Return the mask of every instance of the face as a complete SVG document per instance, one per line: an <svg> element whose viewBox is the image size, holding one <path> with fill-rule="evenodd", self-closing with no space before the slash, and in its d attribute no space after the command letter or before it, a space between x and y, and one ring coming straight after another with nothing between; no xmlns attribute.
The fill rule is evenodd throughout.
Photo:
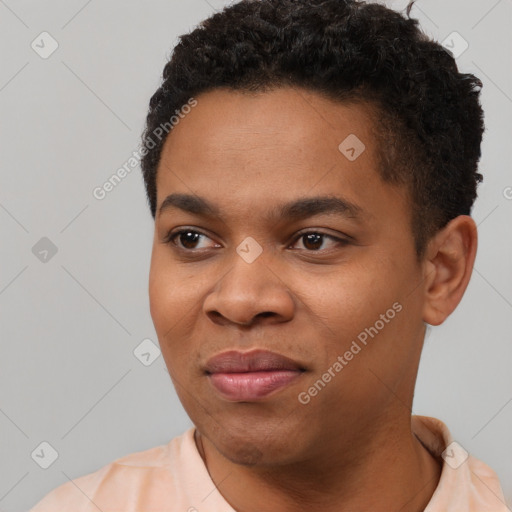
<svg viewBox="0 0 512 512"><path fill-rule="evenodd" d="M371 112L363 105L338 104L303 89L284 88L256 95L219 89L196 97L197 104L173 129L166 140L157 174L157 209L149 285L151 313L165 362L183 406L200 432L229 460L243 464L285 464L337 451L339 438L353 441L368 435L380 420L404 414L404 403L411 401L424 332L421 286L423 268L415 256L409 197L404 189L383 182L378 173ZM210 366L210 358L229 350L252 354L256 350L269 351L294 362L289 365L268 365L266 373L239 369L248 361L230 355L225 362L232 370Z"/></svg>

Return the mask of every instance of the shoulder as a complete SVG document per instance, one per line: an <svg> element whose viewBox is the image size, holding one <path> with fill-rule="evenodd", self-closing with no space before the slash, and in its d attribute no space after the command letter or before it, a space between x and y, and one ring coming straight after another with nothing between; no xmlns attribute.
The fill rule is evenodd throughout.
<svg viewBox="0 0 512 512"><path fill-rule="evenodd" d="M122 505L136 502L142 494L146 495L158 496L159 492L154 492L164 488L171 494L173 489L179 492L179 468L182 464L183 459L195 446L193 442L193 428L172 439L169 443L161 445L142 451L132 453L119 458L93 472L64 483L47 494L28 512L54 512L72 510L76 512L85 512L103 510L129 510Z"/></svg>
<svg viewBox="0 0 512 512"><path fill-rule="evenodd" d="M438 485L427 507L424 512L480 511L507 512L502 488L497 473L487 464L471 455L462 445L455 441L450 431L444 422L436 418L424 416L413 415L411 419L413 431L422 443L434 457L442 460L442 470Z"/></svg>

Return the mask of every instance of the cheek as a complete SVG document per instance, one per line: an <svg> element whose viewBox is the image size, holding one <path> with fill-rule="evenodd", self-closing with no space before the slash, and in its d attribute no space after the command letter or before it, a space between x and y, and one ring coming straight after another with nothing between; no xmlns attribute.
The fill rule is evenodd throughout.
<svg viewBox="0 0 512 512"><path fill-rule="evenodd" d="M179 328L179 320L183 318L191 307L191 301L194 300L193 293L194 287L186 285L186 280L180 275L179 270L176 265L172 265L161 255L153 254L151 264L149 278L149 299L151 316L156 330L161 342L164 340L162 338L170 329Z"/></svg>
<svg viewBox="0 0 512 512"><path fill-rule="evenodd" d="M340 326L344 331L351 332L361 327L365 327L370 321L374 322L380 313L384 313L397 299L399 294L396 281L396 276L390 275L386 268L377 264L366 265L360 262L340 270L326 279L322 284L322 293L318 294L317 311L326 313L327 317Z"/></svg>
<svg viewBox="0 0 512 512"><path fill-rule="evenodd" d="M407 269L405 265L400 271L392 265L376 265L373 270L359 273L359 280L344 284L353 292L343 296L344 302L339 304L340 310L339 330L344 335L339 339L343 346L337 346L338 352L349 350L357 351L357 356L352 359L359 362L350 365L351 377L356 380L363 376L368 377L368 368L373 368L377 374L392 381L404 372L406 368L410 367L417 353L418 343L417 337L421 324L418 296L411 294L416 276L412 268Z"/></svg>
<svg viewBox="0 0 512 512"><path fill-rule="evenodd" d="M317 295L318 299L313 306L318 317L329 322L329 330L333 337L328 350L332 361L336 360L337 355L344 354L352 345L353 341L361 341L361 353L357 356L358 360L367 362L386 354L386 344L390 341L401 338L400 334L407 325L407 311L411 312L411 308L405 305L412 299L404 293L411 276L405 275L406 271L398 272L393 265L386 265L382 260L380 265L375 261L370 265L363 262L345 269L336 276L323 283L323 293ZM407 335L403 332L405 340Z"/></svg>
<svg viewBox="0 0 512 512"><path fill-rule="evenodd" d="M202 271L196 270L192 271L171 263L166 255L156 255L152 256L149 279L149 298L150 312L154 326L164 358L168 366L172 363L174 373L183 371L185 367L189 367L196 353L196 348L191 344L196 337L194 335L205 294L203 287L208 286L203 278L198 278Z"/></svg>
<svg viewBox="0 0 512 512"><path fill-rule="evenodd" d="M150 269L149 284L149 299L151 316L156 330L159 335L164 326L167 321L166 318L175 310L171 307L174 300L174 294L167 293L168 287L168 279L164 271L153 256Z"/></svg>

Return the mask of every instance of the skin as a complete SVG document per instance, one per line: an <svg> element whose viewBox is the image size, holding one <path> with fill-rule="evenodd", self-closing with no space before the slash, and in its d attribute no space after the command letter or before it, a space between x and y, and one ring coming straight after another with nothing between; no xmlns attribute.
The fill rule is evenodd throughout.
<svg viewBox="0 0 512 512"><path fill-rule="evenodd" d="M249 94L219 89L197 96L198 105L172 130L165 143L157 175L157 210L169 193L195 194L217 205L221 215L199 216L173 207L156 216L149 284L151 313L165 362L184 408L196 426L196 442L211 477L226 500L239 512L370 510L412 512L424 510L438 484L442 463L432 457L411 431L411 406L426 324L439 325L458 306L470 278L477 245L476 223L468 216L458 216L430 240L424 259L416 258L411 222L411 203L406 189L383 182L378 173L371 110L364 105L337 104L305 89L280 88L267 93ZM233 348L243 351L255 348L269 349L299 362L307 369L293 383L257 402L234 402L221 398L202 369L209 357ZM325 195L341 197L359 206L364 213L359 219L325 213L300 220L266 218L275 205L300 198ZM364 330L373 325L397 302L403 307L322 390L305 405L298 402L298 395L312 386ZM350 134L355 134L367 148L352 162L337 147ZM250 235L264 250L251 264L241 258L235 249ZM204 235L197 239L181 236L165 244L167 234L180 228L191 228ZM326 233L316 244L298 232ZM328 236L349 240L344 246Z"/></svg>

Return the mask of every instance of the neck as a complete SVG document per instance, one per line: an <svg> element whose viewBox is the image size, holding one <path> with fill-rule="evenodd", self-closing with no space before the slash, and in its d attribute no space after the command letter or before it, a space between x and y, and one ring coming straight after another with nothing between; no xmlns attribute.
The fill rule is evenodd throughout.
<svg viewBox="0 0 512 512"><path fill-rule="evenodd" d="M219 453L211 442L196 431L198 448L212 479L225 499L239 512L278 512L296 511L307 507L308 511L332 512L342 510L363 511L373 509L383 511L418 512L424 510L438 484L442 464L431 455L411 431L410 416L406 416L399 427L383 428L377 432L373 431L367 438L352 439L343 446L330 445L321 456L302 460L298 463L275 466L245 466L231 462Z"/></svg>

